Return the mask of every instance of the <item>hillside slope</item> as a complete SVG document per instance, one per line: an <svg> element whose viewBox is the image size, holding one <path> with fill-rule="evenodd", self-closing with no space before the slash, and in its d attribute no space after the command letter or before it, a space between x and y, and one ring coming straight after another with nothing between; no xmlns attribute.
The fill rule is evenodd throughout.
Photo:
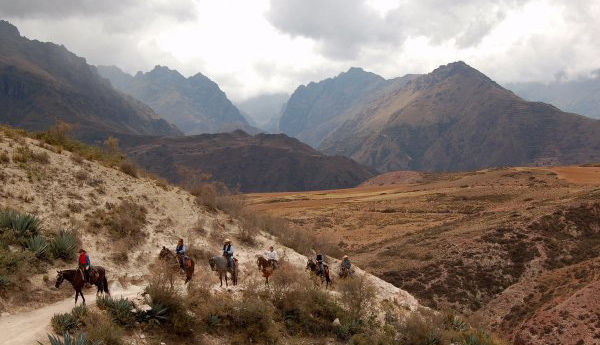
<svg viewBox="0 0 600 345"><path fill-rule="evenodd" d="M110 80L113 86L124 93L132 96L148 105L162 117L180 128L184 133L189 135L230 131L241 129L248 131L258 132L250 127L248 123L215 82L200 73L190 77L186 78L176 71L163 66L157 66L149 72L138 72L134 77L113 66L98 66L97 69L102 76Z"/></svg>
<svg viewBox="0 0 600 345"><path fill-rule="evenodd" d="M221 211L210 211L197 204L195 197L180 189L143 177L136 178L64 150L46 144L37 140L21 137L13 131L4 132L0 127L0 179L4 182L0 186L0 211L8 207L18 212L34 214L42 220L42 235L50 239L56 237L61 228L76 235L80 241L77 247L84 247L90 255L93 265L102 266L107 270L110 288L115 296L124 296L141 304L145 303L139 293L157 276L156 259L163 245L173 249L178 238L184 238L188 248L188 254L196 260L196 270L191 289L208 288L210 293L224 301L243 298L244 291L253 291L261 286L263 280L256 268L256 255L262 253L268 245L275 245L289 271L283 280L298 275L295 279L310 284L303 273L307 258L278 243L276 237L258 232L252 242L245 241L242 220ZM47 333L51 332L49 317L56 313L68 312L73 305L73 291L67 282L58 289L54 288L56 269L72 269L75 265L74 257L65 261L43 256L31 263L27 260L19 261L13 267L6 255L28 255L29 249L4 243L10 238L6 229L0 227L0 249L4 258L0 263L0 276L2 280L0 306L0 342L14 344L31 344L38 340L44 341ZM414 297L386 282L367 274L366 278L375 288L376 308L380 314L384 310L397 310L399 316L407 316L420 308ZM222 240L227 237L233 240L240 265L239 287L220 288L214 273L210 271L207 260L210 255L220 255ZM149 338L157 330L150 327L142 330L128 329L128 341L138 340L145 334L149 341L166 339L160 332L156 338ZM210 344L230 344L231 325L225 334L211 332ZM84 289L89 308L93 308L95 290ZM189 293L182 285L183 279L175 275L177 291ZM198 329L191 330L200 337L205 331L199 319ZM14 268L27 271L24 276L12 277ZM188 334L187 343L206 343L205 340L192 338ZM35 268L20 267L29 263ZM331 329L332 319L325 322Z"/></svg>
<svg viewBox="0 0 600 345"><path fill-rule="evenodd" d="M211 178L225 183L232 188L240 187L241 191L276 191L328 189L352 187L373 176L375 171L344 157L332 157L324 155L299 141L282 134L275 135L261 134L253 136L241 131L231 133L207 134L182 138L153 138L134 140L129 143L124 143L126 153L139 164L148 170L175 182L183 181L186 177L177 169L182 166L201 174L209 174Z"/></svg>
<svg viewBox="0 0 600 345"><path fill-rule="evenodd" d="M502 168L460 173L418 173L403 172L385 174L365 182L361 187L320 193L288 193L254 194L248 196L255 210L288 219L311 234L333 237L331 241L358 263L383 279L415 295L422 304L436 308L448 306L476 316L504 337L519 345L597 344L600 326L597 322L598 299L592 297L600 288L600 277L597 270L600 251L600 165L582 167Z"/></svg>
<svg viewBox="0 0 600 345"><path fill-rule="evenodd" d="M63 46L31 40L21 36L17 28L5 21L0 21L0 109L0 123L36 131L45 129L60 120L79 124L78 135L90 142L106 139L107 135L111 133L178 136L182 134L179 130L162 119L146 105L113 89L108 82L99 76L95 68L87 64L85 59L70 52Z"/></svg>
<svg viewBox="0 0 600 345"><path fill-rule="evenodd" d="M600 121L577 115L562 112L553 106L542 103L526 102L503 88L481 73L462 62L457 62L440 67L431 73L416 78L399 87L389 88L377 94L374 101L360 104L348 110L344 117L348 119L320 145L320 149L329 154L338 154L353 158L360 163L374 167L381 171L410 170L442 171L469 170L487 167L529 165L568 164L592 162L600 160Z"/></svg>

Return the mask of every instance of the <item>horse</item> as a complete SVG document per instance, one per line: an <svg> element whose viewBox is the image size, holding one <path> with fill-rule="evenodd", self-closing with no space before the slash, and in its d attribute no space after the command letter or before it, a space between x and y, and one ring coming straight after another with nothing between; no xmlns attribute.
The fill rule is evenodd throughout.
<svg viewBox="0 0 600 345"><path fill-rule="evenodd" d="M223 274L225 277L226 287L228 286L227 273L228 271L231 275L232 281L234 286L238 285L237 284L238 272L238 262L236 258L233 259L234 263L234 268L228 267L226 258L222 256L215 256L209 259L209 264L212 271L218 271L220 280L220 285L222 288Z"/></svg>
<svg viewBox="0 0 600 345"><path fill-rule="evenodd" d="M75 304L77 303L78 297L80 294L85 305L85 299L82 290L85 284L83 274L80 269L73 269L71 270L65 270L57 271L57 276L55 286L58 289L63 282L65 280L69 281L72 285L76 292L75 299ZM106 270L100 266L94 266L92 272L90 272L90 280L92 284L98 286L97 295L103 293L110 295L106 274Z"/></svg>
<svg viewBox="0 0 600 345"><path fill-rule="evenodd" d="M341 279L346 279L344 278L352 277L351 273L354 273L354 270L347 268L340 267L340 269L338 273L338 277Z"/></svg>
<svg viewBox="0 0 600 345"><path fill-rule="evenodd" d="M269 282L269 277L273 274L274 268L272 262L268 260L261 255L257 255L257 262L258 270L262 272L264 278L265 276L266 280L266 283L268 286Z"/></svg>
<svg viewBox="0 0 600 345"><path fill-rule="evenodd" d="M159 254L159 258L166 261L168 260L175 261L176 264L175 269L180 270L181 254L174 255L169 249L163 246ZM194 271L195 267L195 263L193 259L186 256L184 264L186 279L184 284L189 282L192 278Z"/></svg>
<svg viewBox="0 0 600 345"><path fill-rule="evenodd" d="M308 269L313 272L318 276L321 277L321 284L326 281L326 289L332 284L332 280L330 276L328 264L323 263L323 268L324 266L323 272L319 273L319 269L318 264L311 259L308 259L307 264L305 269Z"/></svg>

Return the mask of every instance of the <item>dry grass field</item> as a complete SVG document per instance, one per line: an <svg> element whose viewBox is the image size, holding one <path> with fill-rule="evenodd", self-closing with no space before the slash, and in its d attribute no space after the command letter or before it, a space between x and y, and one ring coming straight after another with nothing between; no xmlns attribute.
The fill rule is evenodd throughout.
<svg viewBox="0 0 600 345"><path fill-rule="evenodd" d="M348 254L355 264L408 291L419 298L421 303L437 308L448 307L481 317L496 330L517 344L592 344L600 338L600 323L596 312L599 302L585 297L600 287L598 275L594 269L600 250L600 166L578 166L538 168L502 168L460 173L422 173L420 177L404 172L374 178L361 186L351 189L293 193L249 194L248 198L255 210L286 218L306 231L333 237L338 244L339 252Z"/></svg>

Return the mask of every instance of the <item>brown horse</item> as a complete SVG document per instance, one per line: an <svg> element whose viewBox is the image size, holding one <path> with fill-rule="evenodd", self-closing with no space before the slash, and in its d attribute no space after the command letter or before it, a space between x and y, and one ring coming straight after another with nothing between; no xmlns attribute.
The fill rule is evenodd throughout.
<svg viewBox="0 0 600 345"><path fill-rule="evenodd" d="M166 261L170 260L176 263L175 269L179 270L180 268L179 264L181 261L181 255L179 254L175 255L167 248L164 245L159 254L159 258ZM195 267L195 263L193 259L186 256L184 265L185 269L186 278L185 283L188 283L192 278L194 271Z"/></svg>
<svg viewBox="0 0 600 345"><path fill-rule="evenodd" d="M332 280L330 276L328 264L323 263L324 268L323 272L319 272L319 268L317 263L311 259L308 259L307 266L306 264L306 269L308 269L313 272L318 276L321 278L321 284L326 281L326 289L332 284Z"/></svg>
<svg viewBox="0 0 600 345"><path fill-rule="evenodd" d="M269 277L273 274L274 268L272 262L268 260L261 255L257 255L257 262L258 270L262 272L263 277L267 278L266 279L266 283L268 286L269 282Z"/></svg>
<svg viewBox="0 0 600 345"><path fill-rule="evenodd" d="M225 277L226 288L228 285L227 272L231 273L231 278L234 286L238 285L237 284L238 272L238 260L235 258L233 258L234 264L234 268L229 267L226 259L222 256L215 256L209 259L209 264L212 271L218 271L220 280L220 285L222 288L223 276Z"/></svg>
<svg viewBox="0 0 600 345"><path fill-rule="evenodd" d="M85 305L85 299L82 290L85 284L83 274L80 269L75 269L73 270L67 270L57 271L57 276L55 284L56 289L60 287L64 280L69 281L72 285L76 292L75 299L76 304L80 294ZM106 274L106 270L100 266L94 266L90 275L90 282L98 287L97 294L104 293L108 294L110 296Z"/></svg>

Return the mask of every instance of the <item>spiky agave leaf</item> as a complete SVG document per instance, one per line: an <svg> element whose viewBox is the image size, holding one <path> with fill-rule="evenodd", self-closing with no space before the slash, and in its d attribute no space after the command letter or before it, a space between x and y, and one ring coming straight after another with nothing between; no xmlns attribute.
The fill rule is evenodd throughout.
<svg viewBox="0 0 600 345"><path fill-rule="evenodd" d="M10 227L15 233L19 237L23 237L35 236L38 234L41 227L41 220L37 216L30 214L23 214L13 213L10 220L11 224Z"/></svg>
<svg viewBox="0 0 600 345"><path fill-rule="evenodd" d="M28 239L26 244L28 249L32 251L35 255L36 257L40 258L45 256L47 248L48 248L49 244L45 237L41 236L36 236L29 239Z"/></svg>
<svg viewBox="0 0 600 345"><path fill-rule="evenodd" d="M75 255L76 250L78 242L77 237L72 233L67 231L61 230L51 242L49 247L52 254L55 258L61 258L67 260L72 259Z"/></svg>

